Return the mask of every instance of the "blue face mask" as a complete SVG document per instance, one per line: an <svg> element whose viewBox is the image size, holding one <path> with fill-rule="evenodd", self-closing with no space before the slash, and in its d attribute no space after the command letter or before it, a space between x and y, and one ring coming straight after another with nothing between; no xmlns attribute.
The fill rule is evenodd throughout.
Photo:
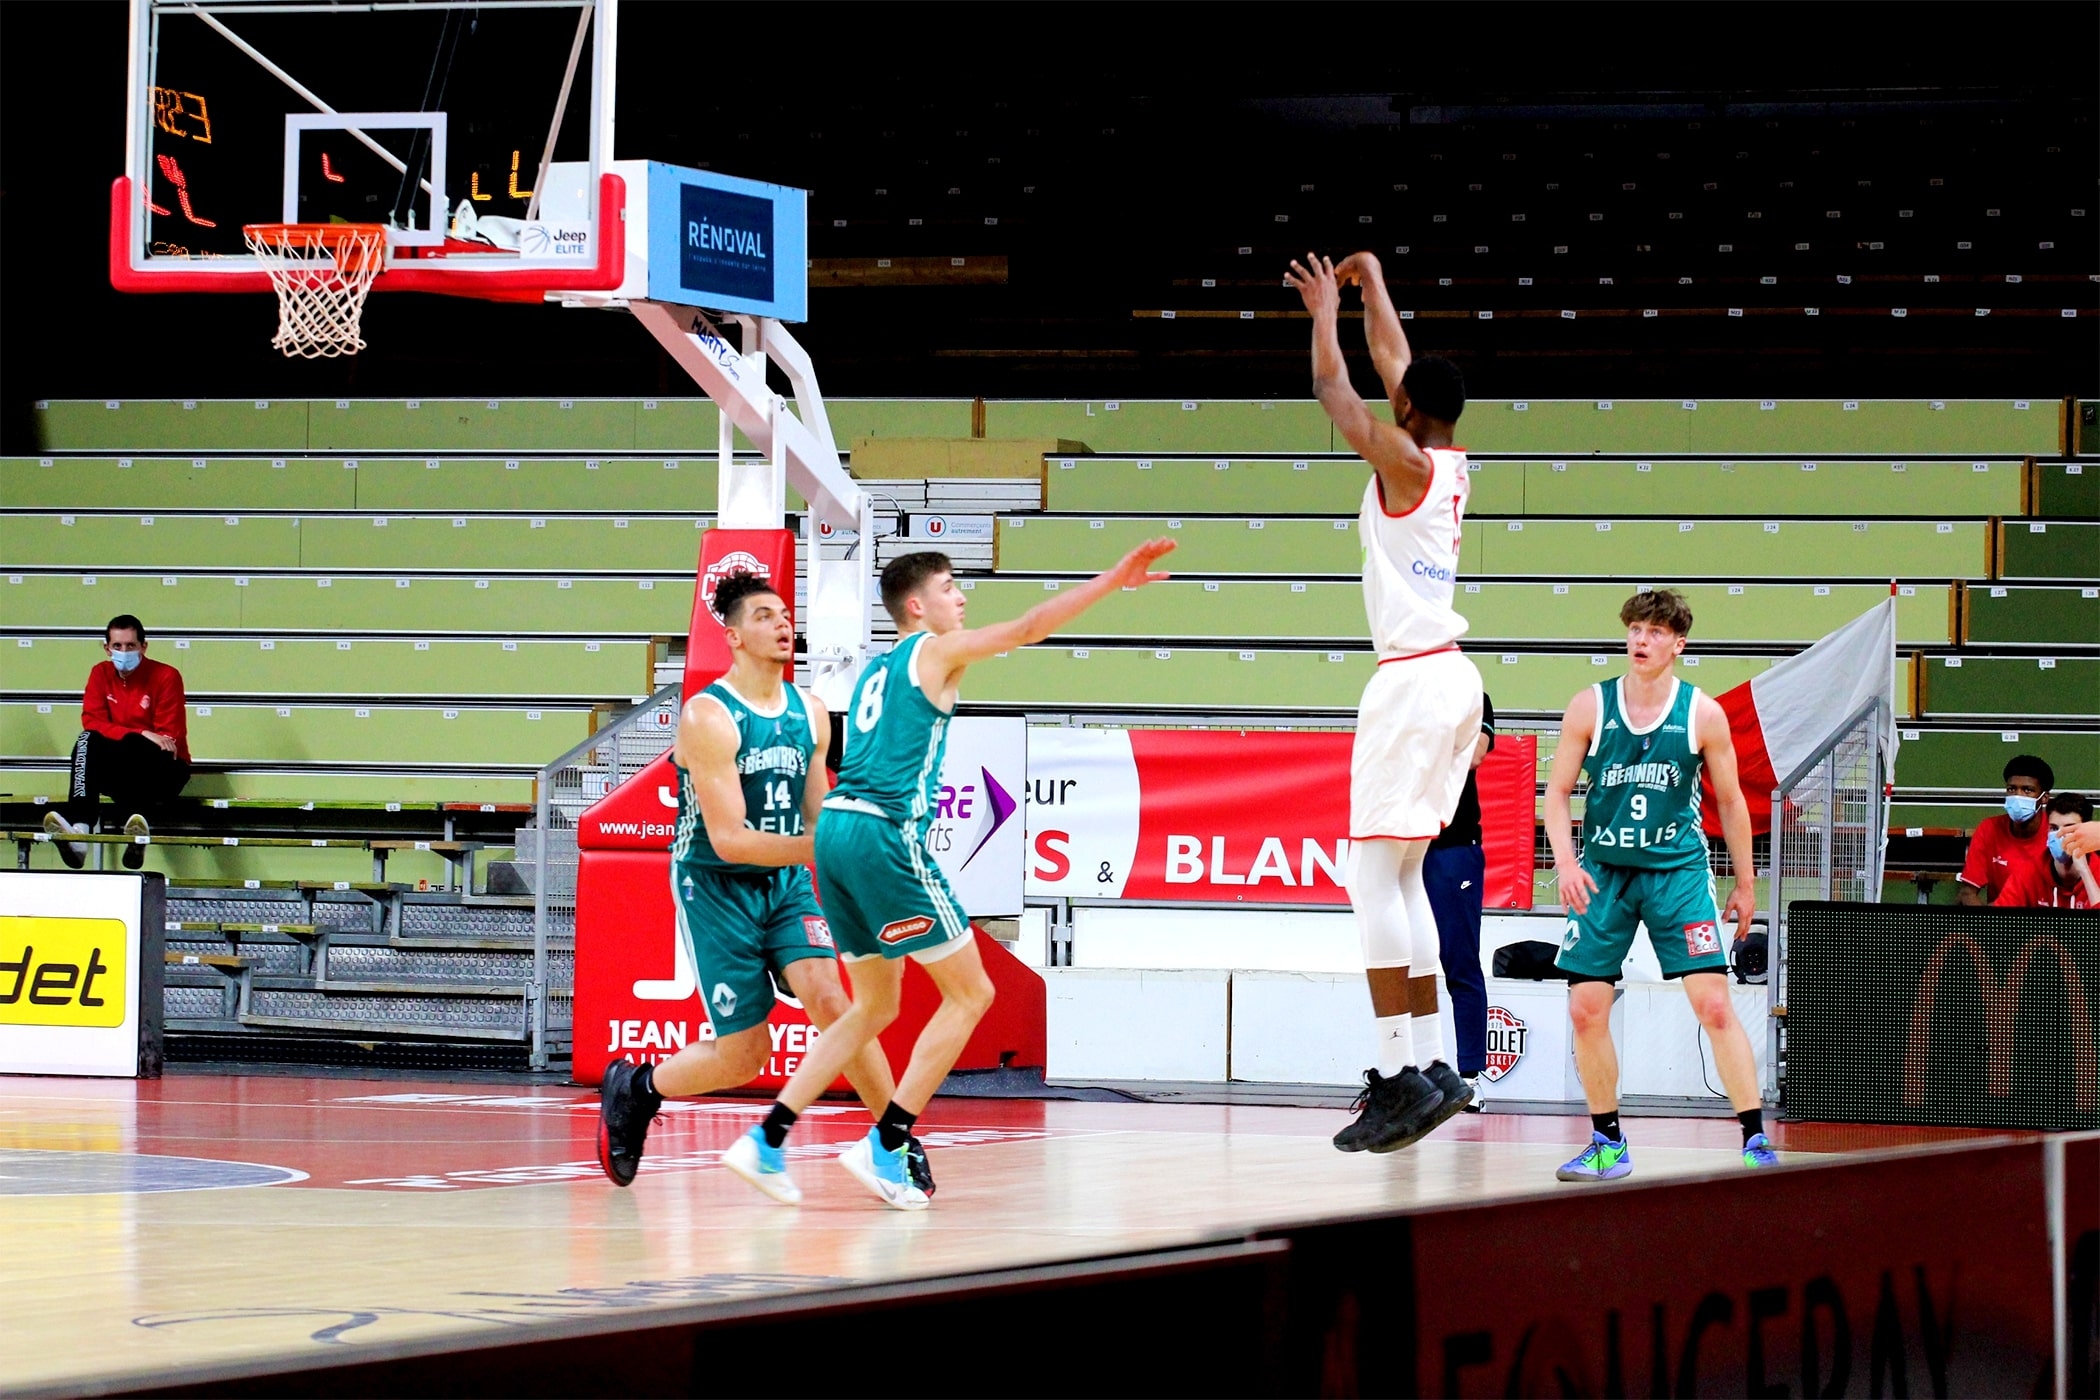
<svg viewBox="0 0 2100 1400"><path fill-rule="evenodd" d="M143 653L139 651L113 651L109 655L118 672L127 674L135 670L143 659Z"/></svg>
<svg viewBox="0 0 2100 1400"><path fill-rule="evenodd" d="M2015 822L2026 822L2035 816L2039 807L2038 798L2016 794L2010 794L2005 798L2004 805L2010 819Z"/></svg>
<svg viewBox="0 0 2100 1400"><path fill-rule="evenodd" d="M2068 859L2059 833L2052 831L2047 838L2047 847L2050 854L2053 858L2060 861Z"/></svg>

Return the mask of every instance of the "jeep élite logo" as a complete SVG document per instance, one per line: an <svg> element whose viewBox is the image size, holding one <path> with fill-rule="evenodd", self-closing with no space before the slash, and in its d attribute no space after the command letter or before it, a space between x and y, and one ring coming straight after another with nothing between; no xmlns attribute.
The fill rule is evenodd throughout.
<svg viewBox="0 0 2100 1400"><path fill-rule="evenodd" d="M2100 1082L2089 1003L2073 956L2053 936L2033 936L2022 946L2002 984L1984 948L1967 933L1953 933L1942 939L1933 951L1917 984L1904 1063L1904 1103L1909 1106L1922 1105L1926 1096L1932 1020L1939 1001L1939 986L1946 964L1955 952L1965 953L1977 983L1986 1025L1988 1092L1999 1099L2010 1095L2018 1013L2022 989L2038 955L2047 954L2063 986L2069 1048L2074 1062L2077 1109L2082 1113L2092 1112Z"/></svg>
<svg viewBox="0 0 2100 1400"><path fill-rule="evenodd" d="M122 920L31 916L0 916L0 1024L102 1028L121 1026L126 1011L127 931Z"/></svg>

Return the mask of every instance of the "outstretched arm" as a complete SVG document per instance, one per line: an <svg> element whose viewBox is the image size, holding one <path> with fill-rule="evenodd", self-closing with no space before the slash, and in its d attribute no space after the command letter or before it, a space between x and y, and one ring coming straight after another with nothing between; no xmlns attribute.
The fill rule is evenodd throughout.
<svg viewBox="0 0 2100 1400"><path fill-rule="evenodd" d="M1742 793L1729 723L1725 712L1713 698L1701 696L1695 722L1701 756L1714 784L1724 841L1735 876L1735 884L1728 897L1722 917L1734 916L1739 934L1748 930L1755 913L1756 897L1751 821L1748 804Z"/></svg>
<svg viewBox="0 0 2100 1400"><path fill-rule="evenodd" d="M1346 258L1334 268L1338 282L1344 285L1354 283L1359 286L1363 301L1366 336L1373 362L1390 399L1400 391L1403 379L1412 357L1410 347L1382 274L1382 267L1375 254L1362 250Z"/></svg>
<svg viewBox="0 0 2100 1400"><path fill-rule="evenodd" d="M1340 294L1335 270L1330 260L1308 253L1309 267L1294 260L1285 280L1298 291L1313 320L1313 376L1315 396L1350 446L1371 465L1381 481L1386 509L1396 512L1412 509L1423 498L1433 478L1433 465L1414 439L1399 427L1376 418L1350 383L1338 336Z"/></svg>
<svg viewBox="0 0 2100 1400"><path fill-rule="evenodd" d="M952 687L955 677L971 664L1044 640L1103 598L1122 589L1167 579L1167 573L1151 571L1150 566L1177 546L1173 540L1162 538L1146 541L1128 553L1117 565L1073 589L1063 590L1013 620L977 629L961 630L929 638L918 654L921 687L930 695L938 695Z"/></svg>
<svg viewBox="0 0 2100 1400"><path fill-rule="evenodd" d="M1587 688L1575 696L1565 712L1551 768L1545 802L1546 830L1553 854L1558 885L1564 905L1574 914L1584 913L1596 888L1595 881L1581 865L1573 847L1571 799L1583 767L1596 719L1595 692Z"/></svg>
<svg viewBox="0 0 2100 1400"><path fill-rule="evenodd" d="M806 822L804 835L794 837L754 830L746 825L748 815L736 762L741 736L723 705L706 695L698 695L684 705L674 746L675 761L688 772L699 803L708 841L723 861L766 866L801 866L813 861L813 826Z"/></svg>

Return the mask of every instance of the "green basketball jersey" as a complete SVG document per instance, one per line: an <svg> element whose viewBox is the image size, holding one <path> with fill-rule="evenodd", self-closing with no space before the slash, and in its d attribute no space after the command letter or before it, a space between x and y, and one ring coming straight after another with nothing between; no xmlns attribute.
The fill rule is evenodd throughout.
<svg viewBox="0 0 2100 1400"><path fill-rule="evenodd" d="M846 722L845 753L831 802L868 806L922 836L937 796L950 716L934 705L920 686L915 659L930 634L920 632L905 637L885 655L870 662L856 687Z"/></svg>
<svg viewBox="0 0 2100 1400"><path fill-rule="evenodd" d="M803 795L815 745L809 715L800 691L791 684L784 687L783 709L771 715L758 710L720 679L701 692L721 702L737 725L740 736L737 763L746 809L745 826L758 831L795 837L804 834ZM673 859L701 868L736 874L770 874L779 868L722 861L710 844L690 774L673 759L679 773L679 809L673 847Z"/></svg>
<svg viewBox="0 0 2100 1400"><path fill-rule="evenodd" d="M1699 690L1673 677L1672 699L1657 720L1645 729L1636 729L1625 716L1622 677L1592 687L1597 699L1597 720L1583 768L1589 783L1583 820L1585 859L1621 867L1663 869L1706 865L1709 853L1700 826L1701 766L1694 721Z"/></svg>

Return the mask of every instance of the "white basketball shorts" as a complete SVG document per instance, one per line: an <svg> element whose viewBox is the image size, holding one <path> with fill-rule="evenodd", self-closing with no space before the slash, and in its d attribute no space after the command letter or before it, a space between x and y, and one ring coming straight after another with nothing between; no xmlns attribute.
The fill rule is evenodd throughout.
<svg viewBox="0 0 2100 1400"><path fill-rule="evenodd" d="M1456 649L1382 662L1362 695L1351 759L1351 839L1430 839L1438 835L1455 811L1471 768L1483 710L1483 682L1473 662Z"/></svg>

